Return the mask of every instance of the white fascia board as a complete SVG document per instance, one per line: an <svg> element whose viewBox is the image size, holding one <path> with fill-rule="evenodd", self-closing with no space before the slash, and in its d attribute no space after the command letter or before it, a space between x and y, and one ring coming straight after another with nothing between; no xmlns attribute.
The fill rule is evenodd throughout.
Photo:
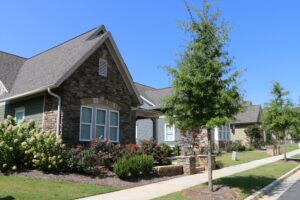
<svg viewBox="0 0 300 200"><path fill-rule="evenodd" d="M140 94L141 99L152 106L155 106L155 104L154 104L150 101L141 95Z"/></svg>

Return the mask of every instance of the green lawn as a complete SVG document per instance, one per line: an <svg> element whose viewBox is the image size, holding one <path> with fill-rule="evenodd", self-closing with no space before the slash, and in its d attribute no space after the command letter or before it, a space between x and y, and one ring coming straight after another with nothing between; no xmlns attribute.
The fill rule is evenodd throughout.
<svg viewBox="0 0 300 200"><path fill-rule="evenodd" d="M287 144L286 147L286 151L288 152L293 151L299 149L298 144ZM282 147L282 152L284 149L284 147Z"/></svg>
<svg viewBox="0 0 300 200"><path fill-rule="evenodd" d="M270 156L265 152L261 151L246 151L242 152L237 152L237 160L235 161L231 160L231 153L227 153L216 157L216 163L218 168L222 168L230 166L244 163L256 160L265 158Z"/></svg>
<svg viewBox="0 0 300 200"><path fill-rule="evenodd" d="M295 162L289 162L279 161L274 163L269 164L253 169L230 176L214 180L214 184L224 185L232 188L240 194L240 199L243 199L248 196L264 187L292 169L299 164ZM169 195L158 198L155 200L191 200L183 196L182 196L181 192L177 192Z"/></svg>
<svg viewBox="0 0 300 200"><path fill-rule="evenodd" d="M299 159L300 159L300 154L299 154L292 156L292 158Z"/></svg>
<svg viewBox="0 0 300 200"><path fill-rule="evenodd" d="M65 181L49 180L30 178L26 177L8 176L0 176L0 200L20 199L41 200L39 199L56 200L60 200L72 199L110 192L117 190L110 187L106 187L94 185L77 183L73 182Z"/></svg>

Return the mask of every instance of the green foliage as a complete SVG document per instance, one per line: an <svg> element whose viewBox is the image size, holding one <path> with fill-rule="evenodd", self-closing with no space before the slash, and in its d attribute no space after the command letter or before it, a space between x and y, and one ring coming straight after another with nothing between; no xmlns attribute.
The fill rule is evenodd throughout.
<svg viewBox="0 0 300 200"><path fill-rule="evenodd" d="M262 135L263 133L261 128L257 125L251 125L247 127L244 132L245 132L247 136L249 139L250 145L256 148L259 148L261 146L262 142Z"/></svg>
<svg viewBox="0 0 300 200"><path fill-rule="evenodd" d="M25 162L27 165L29 160L27 155L25 154L24 143L29 136L31 131L34 129L34 123L32 122L27 123L23 123L18 127L16 123L13 118L14 117L8 116L5 120L0 123L0 169L7 170L7 169L14 170L23 166Z"/></svg>
<svg viewBox="0 0 300 200"><path fill-rule="evenodd" d="M154 140L144 140L140 142L140 148L142 152L143 153L147 155L151 155L153 158L156 164L165 165L167 165L171 163L170 159L168 157L170 156L170 152L169 147L165 147L168 145L162 143L163 147L157 144L156 143Z"/></svg>
<svg viewBox="0 0 300 200"><path fill-rule="evenodd" d="M226 150L227 152L236 151L245 151L246 149L246 148L242 143L242 141L238 140L236 141L235 141L226 145Z"/></svg>
<svg viewBox="0 0 300 200"><path fill-rule="evenodd" d="M181 151L180 152L180 147L177 143L173 148L172 151L173 149L173 155L175 156L179 156Z"/></svg>
<svg viewBox="0 0 300 200"><path fill-rule="evenodd" d="M274 134L279 138L283 136L284 136L285 129L286 130L290 128L296 123L298 118L299 118L296 112L295 111L293 103L287 98L288 93L290 92L284 90L278 82L273 83L273 90L272 88L271 94L273 95L273 99L271 99L269 103L266 104L266 108L263 117L263 122L264 128L265 128L270 131Z"/></svg>
<svg viewBox="0 0 300 200"><path fill-rule="evenodd" d="M168 120L171 124L175 124L182 131L206 128L210 130L217 126L224 124L229 119L233 117L241 108L241 95L239 94L237 80L239 73L231 68L232 60L228 55L226 48L228 39L228 30L225 23L219 23L219 12L211 13L210 4L204 2L202 11L195 10L197 18L191 22L183 23L184 30L190 34L191 38L187 45L185 50L180 56L176 68L169 68L169 72L172 78L173 95L165 99L164 106L165 112Z"/></svg>
<svg viewBox="0 0 300 200"><path fill-rule="evenodd" d="M64 145L60 137L57 137L55 133L49 132L43 132L39 129L35 127L34 121L24 121L19 125L17 125L12 116L8 116L4 121L0 123L0 169L6 170L7 169L16 170L14 169L25 167L31 167L44 170L55 170L63 164L64 149Z"/></svg>
<svg viewBox="0 0 300 200"><path fill-rule="evenodd" d="M138 176L143 173L144 174L150 174L148 173L152 172L153 164L153 160L152 156L144 155L134 155L136 156L127 157L123 157L117 160L115 164L114 165L114 172L119 178L124 179L130 177L128 176L134 177Z"/></svg>

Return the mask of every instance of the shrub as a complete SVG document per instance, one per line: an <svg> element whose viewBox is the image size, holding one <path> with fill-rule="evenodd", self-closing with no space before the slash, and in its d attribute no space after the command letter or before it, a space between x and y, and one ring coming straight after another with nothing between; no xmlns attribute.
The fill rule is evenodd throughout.
<svg viewBox="0 0 300 200"><path fill-rule="evenodd" d="M28 164L28 157L24 151L24 146L26 139L30 136L30 132L34 130L34 121L24 122L19 126L17 125L12 116L8 116L5 120L0 123L0 169L5 170L12 169L10 170L15 170L24 166Z"/></svg>
<svg viewBox="0 0 300 200"><path fill-rule="evenodd" d="M173 155L175 156L179 156L181 152L180 147L177 143L173 148L172 151L173 149Z"/></svg>
<svg viewBox="0 0 300 200"><path fill-rule="evenodd" d="M141 152L147 155L151 155L153 158L155 163L165 165L167 165L171 163L170 159L168 158L170 154L170 152L169 147L166 148L167 144L163 144L164 148L165 148L163 152L163 148L159 145L153 140L142 140L141 143Z"/></svg>
<svg viewBox="0 0 300 200"><path fill-rule="evenodd" d="M123 157L119 159L118 159L114 165L113 169L115 174L121 179L124 179L128 177L130 172L130 167L128 161L128 159L124 157Z"/></svg>
<svg viewBox="0 0 300 200"><path fill-rule="evenodd" d="M114 165L114 172L119 178L124 179L128 177L130 175L133 177L135 177L141 174L150 174L148 173L152 172L153 164L153 160L152 156L144 155L134 155L136 156L127 157L123 157L117 160L115 164Z"/></svg>
<svg viewBox="0 0 300 200"><path fill-rule="evenodd" d="M248 126L245 130L245 132L249 140L250 145L256 148L257 148L261 147L262 143L262 139L263 133L262 129L257 125L252 125Z"/></svg>
<svg viewBox="0 0 300 200"><path fill-rule="evenodd" d="M46 131L48 132L41 132L37 129L35 129L22 145L23 146L25 147L25 154L30 157L30 162L32 166L32 167L43 170L56 170L61 166L63 165L63 161L65 150L65 146L62 142L61 136L57 136L54 132Z"/></svg>
<svg viewBox="0 0 300 200"><path fill-rule="evenodd" d="M245 151L246 149L246 148L242 143L240 140L239 140L232 142L233 143L227 145L226 147L226 151L230 152L233 151Z"/></svg>

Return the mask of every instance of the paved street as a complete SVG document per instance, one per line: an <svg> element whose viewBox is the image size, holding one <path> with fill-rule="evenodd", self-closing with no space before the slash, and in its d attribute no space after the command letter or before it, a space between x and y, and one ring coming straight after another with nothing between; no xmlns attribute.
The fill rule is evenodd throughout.
<svg viewBox="0 0 300 200"><path fill-rule="evenodd" d="M298 171L284 180L270 192L259 199L262 200L274 200L278 199L283 200L296 200L300 199L300 170L298 170Z"/></svg>
<svg viewBox="0 0 300 200"><path fill-rule="evenodd" d="M300 172L298 172L297 179L297 181L285 192L283 194L279 199L282 200L296 200L300 199Z"/></svg>

